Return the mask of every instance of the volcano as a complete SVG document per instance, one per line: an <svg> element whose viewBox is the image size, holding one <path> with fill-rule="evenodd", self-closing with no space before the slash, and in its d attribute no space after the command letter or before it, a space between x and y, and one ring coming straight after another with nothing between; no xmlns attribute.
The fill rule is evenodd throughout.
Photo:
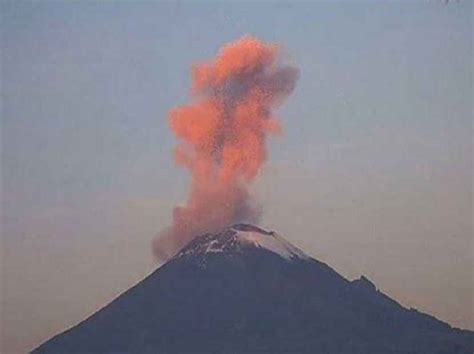
<svg viewBox="0 0 474 354"><path fill-rule="evenodd" d="M331 353L357 354L406 353L461 353L472 354L474 349L474 333L456 328L414 309L407 309L377 289L375 285L365 277L352 281L347 280L327 265L307 255L273 231L267 231L248 224L238 224L216 233L196 237L169 261L145 279L80 324L51 339L33 351L34 354L73 353Z"/></svg>

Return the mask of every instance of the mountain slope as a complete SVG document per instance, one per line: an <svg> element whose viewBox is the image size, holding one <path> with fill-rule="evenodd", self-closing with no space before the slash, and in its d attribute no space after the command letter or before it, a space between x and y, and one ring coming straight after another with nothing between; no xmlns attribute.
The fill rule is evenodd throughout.
<svg viewBox="0 0 474 354"><path fill-rule="evenodd" d="M215 234L204 235L196 238L167 263L141 282L120 296L110 304L80 324L48 341L33 352L37 354L66 353L365 353L473 353L473 332L455 329L431 316L407 309L377 290L366 277L351 282L342 277L327 265L309 257L275 233L265 231L250 225L239 224Z"/></svg>

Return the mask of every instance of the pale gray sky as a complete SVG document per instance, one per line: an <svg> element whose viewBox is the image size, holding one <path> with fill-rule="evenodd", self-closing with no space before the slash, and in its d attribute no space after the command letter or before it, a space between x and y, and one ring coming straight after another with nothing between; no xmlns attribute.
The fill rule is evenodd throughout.
<svg viewBox="0 0 474 354"><path fill-rule="evenodd" d="M169 225L173 206L186 199L187 173L173 165L171 154L175 141L167 126L167 111L188 99L190 64L213 56L220 45L250 33L264 40L282 43L302 73L296 90L279 112L286 133L270 142L270 160L254 190L264 206L262 225L276 230L311 255L328 263L350 279L365 273L381 289L404 304L432 314L456 326L474 328L473 307L472 134L472 1L444 3L440 1L342 2L244 2L192 4L185 2L1 2L2 164L2 282L1 297L2 353L22 353L87 316L155 269L149 242L160 229Z"/></svg>

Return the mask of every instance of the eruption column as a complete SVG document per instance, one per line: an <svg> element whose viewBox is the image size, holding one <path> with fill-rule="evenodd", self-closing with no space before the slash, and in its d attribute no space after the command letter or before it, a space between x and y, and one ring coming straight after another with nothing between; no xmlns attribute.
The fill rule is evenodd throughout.
<svg viewBox="0 0 474 354"><path fill-rule="evenodd" d="M294 88L298 75L298 70L291 66L282 65L279 55L280 51L278 45L265 43L251 36L246 36L224 46L213 60L192 66L192 102L188 105L176 107L169 113L169 124L175 135L180 141L174 152L176 163L188 169L191 174L191 184L187 202L184 206L174 208L172 224L160 233L154 242L154 250L158 258L165 260L174 254L177 250L196 236L208 232L213 232L231 224L239 222L256 222L261 214L260 208L254 203L248 188L257 175L267 158L266 143L266 136L278 134L281 130L278 120L273 116L272 112Z"/></svg>

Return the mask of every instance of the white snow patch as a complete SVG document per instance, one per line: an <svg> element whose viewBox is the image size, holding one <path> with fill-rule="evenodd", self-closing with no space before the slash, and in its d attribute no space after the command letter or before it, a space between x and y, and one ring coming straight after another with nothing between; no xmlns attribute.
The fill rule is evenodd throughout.
<svg viewBox="0 0 474 354"><path fill-rule="evenodd" d="M264 248L270 251L279 255L288 260L290 260L295 257L302 259L309 259L309 257L300 250L287 241L282 237L275 233L268 235L256 232L250 231L244 231L238 230L238 240L249 243L257 247Z"/></svg>
<svg viewBox="0 0 474 354"><path fill-rule="evenodd" d="M207 246L205 253L218 253L223 252L223 248L225 247L225 244L221 243L220 244L218 240L212 240Z"/></svg>

